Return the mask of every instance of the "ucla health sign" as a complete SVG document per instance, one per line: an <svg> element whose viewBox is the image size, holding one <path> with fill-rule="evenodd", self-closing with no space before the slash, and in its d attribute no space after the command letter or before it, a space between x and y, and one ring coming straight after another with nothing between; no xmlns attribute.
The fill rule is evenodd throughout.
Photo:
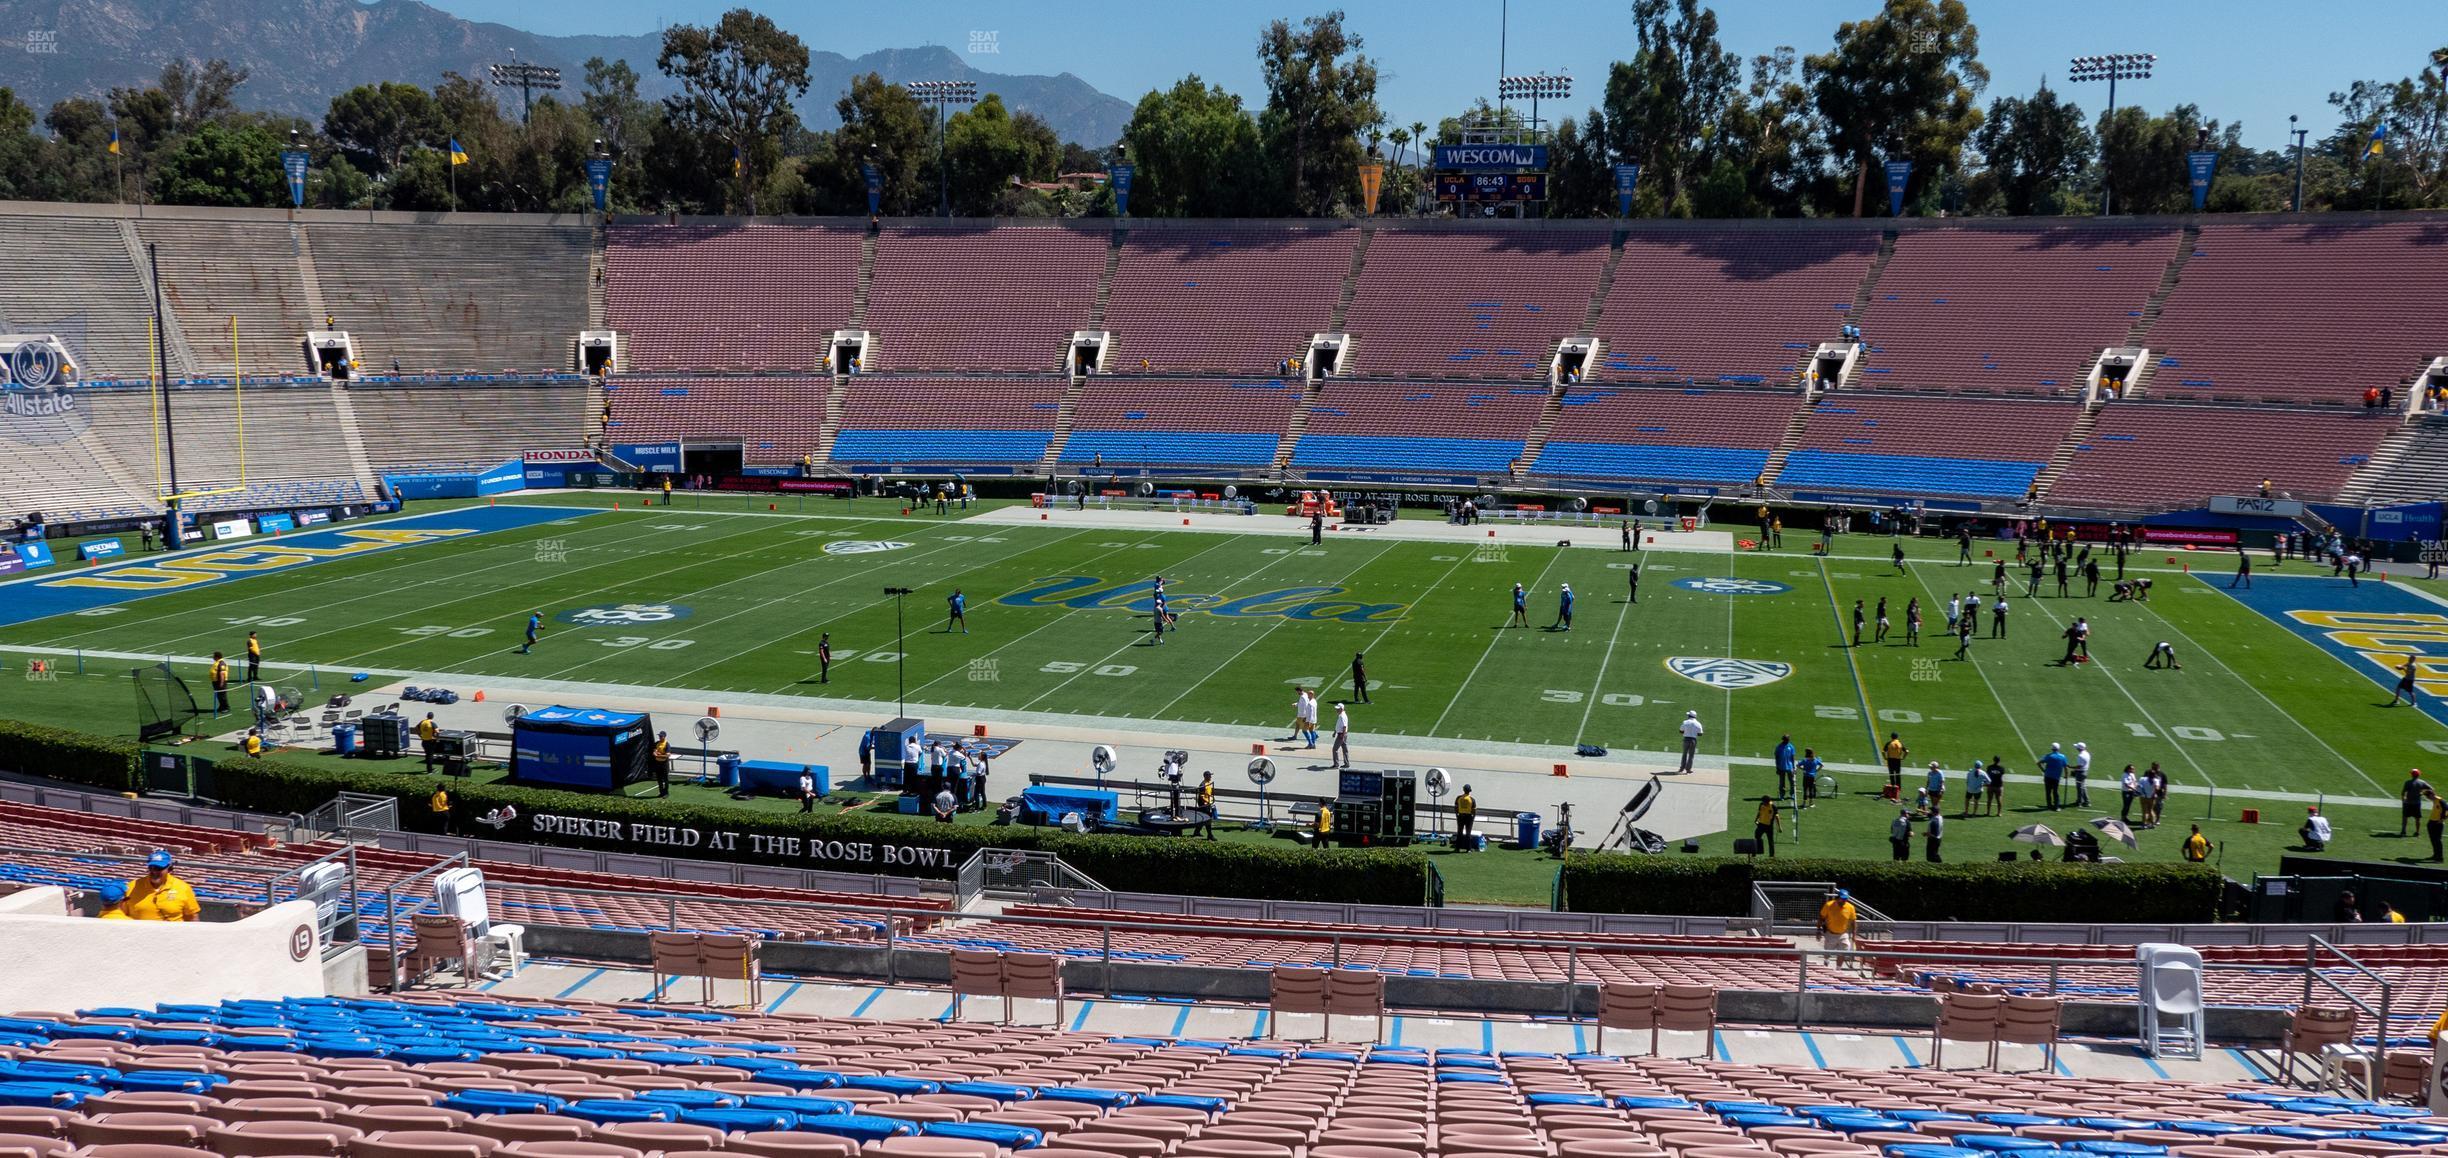
<svg viewBox="0 0 2448 1158"><path fill-rule="evenodd" d="M1542 145L1495 145L1439 145L1433 147L1433 168L1442 171L1486 171L1545 170L1548 166L1548 149Z"/></svg>

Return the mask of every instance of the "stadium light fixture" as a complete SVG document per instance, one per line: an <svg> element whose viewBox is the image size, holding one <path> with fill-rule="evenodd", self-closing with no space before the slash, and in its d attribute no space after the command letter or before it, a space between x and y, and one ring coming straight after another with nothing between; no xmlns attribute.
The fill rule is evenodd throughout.
<svg viewBox="0 0 2448 1158"><path fill-rule="evenodd" d="M935 108L939 127L939 180L940 214L950 217L948 193L948 164L946 153L948 146L948 108L954 105L971 105L977 100L977 86L974 81L947 80L906 82L903 87L918 101Z"/></svg>
<svg viewBox="0 0 2448 1158"><path fill-rule="evenodd" d="M2079 83L2107 81L2109 94L2107 112L2102 124L2112 123L2116 105L2116 85L2119 80L2143 80L2151 78L2157 59L2153 53L2123 53L2075 57L2071 59L2068 80ZM2113 194L2107 175L2103 147L2103 198L2101 214L2105 216L2113 213Z"/></svg>
<svg viewBox="0 0 2448 1158"><path fill-rule="evenodd" d="M2304 145L2309 131L2297 127L2299 119L2297 115L2289 114L2289 131L2295 156L2294 190L2290 206L2290 212L2302 213Z"/></svg>
<svg viewBox="0 0 2448 1158"><path fill-rule="evenodd" d="M557 68L518 62L513 48L510 62L489 65L489 71L493 84L500 87L518 87L522 93L522 125L527 124L532 111L532 99L534 91L558 91L563 87L561 70Z"/></svg>
<svg viewBox="0 0 2448 1158"><path fill-rule="evenodd" d="M1499 85L1500 105L1515 99L1527 99L1533 104L1530 122L1533 141L1537 139L1539 123L1538 106L1541 99L1568 99L1572 93L1573 79L1569 74L1534 74L1530 75L1501 77Z"/></svg>

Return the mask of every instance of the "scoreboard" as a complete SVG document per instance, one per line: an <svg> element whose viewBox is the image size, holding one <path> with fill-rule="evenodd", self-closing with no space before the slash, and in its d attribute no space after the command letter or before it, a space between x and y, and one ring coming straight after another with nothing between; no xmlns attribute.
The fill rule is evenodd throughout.
<svg viewBox="0 0 2448 1158"><path fill-rule="evenodd" d="M1514 203L1546 200L1547 174L1543 173L1439 173L1436 178L1436 197L1438 201L1471 204Z"/></svg>

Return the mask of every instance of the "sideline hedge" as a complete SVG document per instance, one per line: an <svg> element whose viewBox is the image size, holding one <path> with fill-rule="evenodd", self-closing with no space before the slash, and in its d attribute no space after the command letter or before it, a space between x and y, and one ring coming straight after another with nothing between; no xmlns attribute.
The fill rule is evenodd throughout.
<svg viewBox="0 0 2448 1158"><path fill-rule="evenodd" d="M449 782L462 832L493 835L468 820L506 804L516 807L522 822L499 837L574 847L947 879L972 852L987 847L1048 851L1112 889L1290 900L1419 905L1427 898L1428 858L1417 849L1321 850L1175 838L1083 836L1049 828L952 826L898 815L774 813L508 785ZM232 806L285 814L309 812L344 790L395 797L406 828L438 831L428 803L437 781L429 776L372 769L346 771L281 760L235 758L215 762L212 795ZM0 766L115 792L131 788L139 747L130 742L0 719ZM810 856L818 841L828 848L911 848L928 854L891 864ZM539 815L592 822L539 832L526 827ZM760 847L751 837L801 841L799 854ZM718 831L738 837L725 849L704 838ZM671 843L687 829L701 837L696 844ZM596 835L617 824L619 838Z"/></svg>
<svg viewBox="0 0 2448 1158"><path fill-rule="evenodd" d="M2032 922L2203 923L2217 921L2223 879L2215 869L2195 864L2069 864L2058 862L1972 862L1948 864L1828 859L1772 858L1767 859L1575 854L1562 866L1559 891L1568 911L1724 916L1748 914L1753 881L1832 881L1895 920L1968 920Z"/></svg>

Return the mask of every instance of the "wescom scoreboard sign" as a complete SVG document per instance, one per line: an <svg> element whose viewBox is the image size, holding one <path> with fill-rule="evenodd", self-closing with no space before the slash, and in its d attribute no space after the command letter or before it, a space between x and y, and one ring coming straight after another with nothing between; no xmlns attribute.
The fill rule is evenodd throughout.
<svg viewBox="0 0 2448 1158"><path fill-rule="evenodd" d="M1547 176L1543 173L1439 173L1436 179L1436 201L1473 204L1545 201Z"/></svg>

